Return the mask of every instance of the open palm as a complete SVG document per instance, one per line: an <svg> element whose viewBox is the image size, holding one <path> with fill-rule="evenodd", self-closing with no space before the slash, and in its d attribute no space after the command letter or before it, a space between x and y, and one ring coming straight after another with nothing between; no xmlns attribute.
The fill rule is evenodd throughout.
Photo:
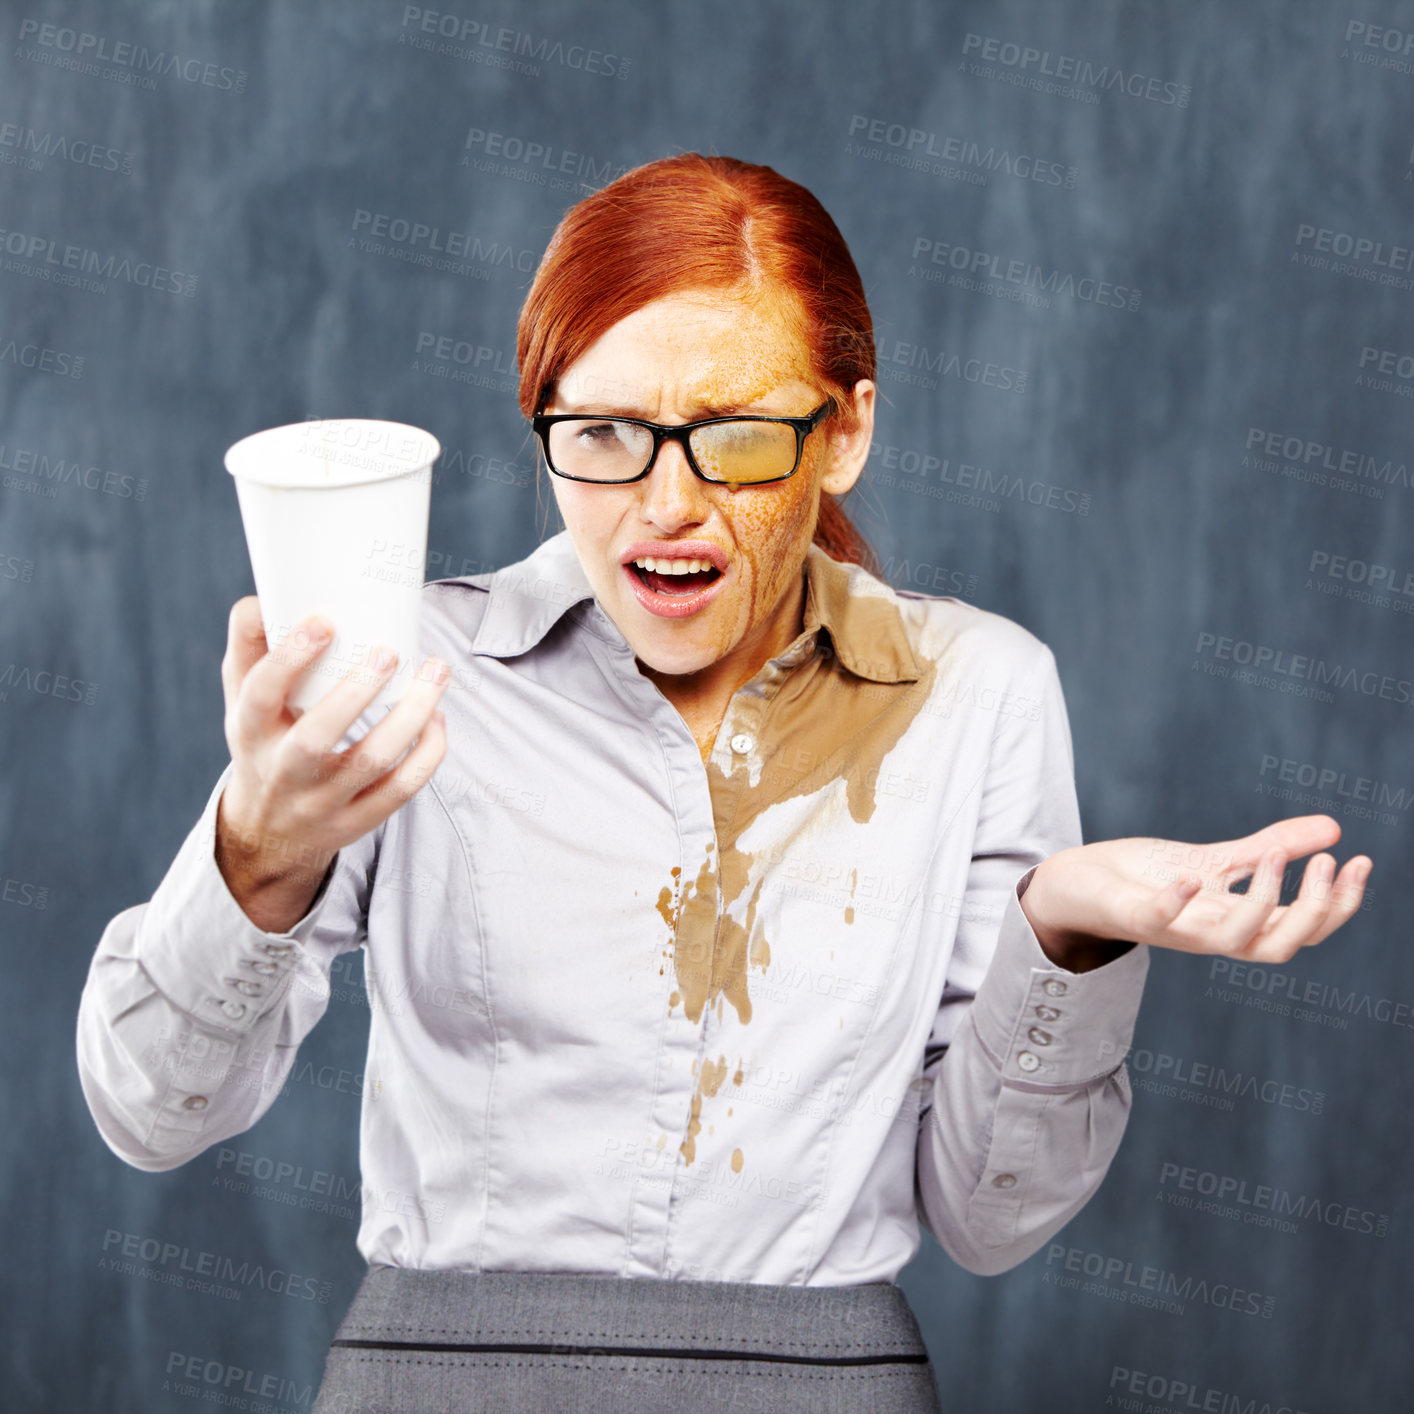
<svg viewBox="0 0 1414 1414"><path fill-rule="evenodd" d="M1334 857L1322 851L1306 863L1297 897L1285 905L1278 901L1286 864L1337 842L1342 828L1331 816L1318 814L1281 820L1242 838L1203 845L1143 837L1104 841L1060 851L1042 861L1023 897L1023 907L1039 938L1057 940L1082 937L1117 939L1195 953L1215 953L1261 963L1284 963L1302 948L1320 943L1359 910L1372 863L1368 856L1353 856L1336 875ZM1250 879L1246 893L1230 892L1231 884Z"/></svg>

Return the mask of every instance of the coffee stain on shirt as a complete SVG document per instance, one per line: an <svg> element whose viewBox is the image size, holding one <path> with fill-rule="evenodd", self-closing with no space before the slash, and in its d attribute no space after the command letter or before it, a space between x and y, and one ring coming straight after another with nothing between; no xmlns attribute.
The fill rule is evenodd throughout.
<svg viewBox="0 0 1414 1414"><path fill-rule="evenodd" d="M678 898L682 871L678 865L671 869L672 884L661 889L657 903L658 910L671 932L676 932L678 917Z"/></svg>
<svg viewBox="0 0 1414 1414"><path fill-rule="evenodd" d="M751 762L734 752L725 769L715 757L706 763L718 851L715 870L709 848L696 875L684 888L677 912L674 965L687 1019L699 1022L705 1007L729 1000L743 1025L751 1020L748 969L770 967L771 941L756 922L763 873L750 883L756 855L738 848L737 841L764 812L784 800L821 791L842 779L848 811L857 824L867 824L874 812L881 764L913 722L932 690L937 665L914 656L900 612L890 599L849 593L849 570L812 546L804 571L806 586L803 635L818 632L814 652L784 677L766 707L756 746L759 774L753 786Z"/></svg>
<svg viewBox="0 0 1414 1414"><path fill-rule="evenodd" d="M697 1088L692 1101L687 1134L680 1147L685 1163L689 1165L695 1160L697 1135L701 1132L701 1111L703 1099L715 1096L726 1074L727 1067L725 1056L719 1056L718 1062L704 1060L699 1071Z"/></svg>

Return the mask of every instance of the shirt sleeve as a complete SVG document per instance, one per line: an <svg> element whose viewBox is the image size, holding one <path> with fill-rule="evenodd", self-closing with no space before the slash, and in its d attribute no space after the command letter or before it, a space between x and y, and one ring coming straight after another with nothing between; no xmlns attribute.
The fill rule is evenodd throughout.
<svg viewBox="0 0 1414 1414"><path fill-rule="evenodd" d="M1148 948L1135 945L1103 966L1075 975L1045 955L1019 903L1037 864L1053 853L1082 843L1068 719L1053 656L1045 645L1031 682L1011 697L994 733L953 959L926 1054L916 1173L917 1199L923 1223L955 1261L976 1274L997 1275L1033 1254L1077 1213L1097 1190L1120 1143L1132 1104L1125 1062L1148 969Z"/></svg>
<svg viewBox="0 0 1414 1414"><path fill-rule="evenodd" d="M234 764L228 764L151 900L117 913L104 929L87 975L77 1015L77 1062L85 1099L104 1141L124 1161L148 1172L173 1169L216 1143L248 1130L269 1109L291 1069L298 1045L322 1016L329 1000L329 971L336 955L362 945L367 935L367 907L382 825L335 855L305 916L285 933L267 933L251 921L231 894L215 860L215 813Z"/></svg>

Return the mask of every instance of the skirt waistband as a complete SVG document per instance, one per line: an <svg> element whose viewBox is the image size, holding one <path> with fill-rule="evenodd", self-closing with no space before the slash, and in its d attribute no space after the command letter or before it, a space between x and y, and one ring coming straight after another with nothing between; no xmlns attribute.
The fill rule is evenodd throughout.
<svg viewBox="0 0 1414 1414"><path fill-rule="evenodd" d="M885 1282L841 1287L808 1287L699 1282L559 1273L438 1271L376 1266L369 1270L332 1344L333 1348L402 1351L443 1351L449 1354L591 1354L765 1361L818 1366L926 1363L928 1357L917 1323L901 1289Z"/></svg>

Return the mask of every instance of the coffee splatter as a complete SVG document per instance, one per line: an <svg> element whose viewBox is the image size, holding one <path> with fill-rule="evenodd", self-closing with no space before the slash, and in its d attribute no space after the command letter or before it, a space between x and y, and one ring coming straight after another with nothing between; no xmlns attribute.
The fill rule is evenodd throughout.
<svg viewBox="0 0 1414 1414"><path fill-rule="evenodd" d="M665 886L661 889L657 903L657 908L671 932L676 932L680 905L678 898L681 880L681 868L675 865L670 872L673 881L671 886Z"/></svg>
<svg viewBox="0 0 1414 1414"><path fill-rule="evenodd" d="M698 1077L698 1085L692 1101L686 1137L679 1148L688 1166L695 1160L695 1141L701 1130L701 1109L704 1096L708 1098L715 1096L726 1074L727 1065L724 1056L720 1056L717 1063L704 1059Z"/></svg>
<svg viewBox="0 0 1414 1414"><path fill-rule="evenodd" d="M825 790L833 780L843 780L849 815L860 825L873 818L880 764L910 726L930 694L937 667L914 656L896 606L887 598L850 596L849 570L813 546L806 562L805 632L817 630L832 641L832 651L814 653L783 681L770 704L758 746L762 765L754 786L749 762L734 757L726 771L715 761L708 761L707 774L719 851L716 871L709 856L684 890L679 909L674 961L688 1019L698 1021L705 1006L730 1001L743 1025L752 1018L747 969L769 967L772 945L755 919L764 876L751 883L755 854L739 849L736 842L763 812L784 800ZM845 921L854 921L852 904Z"/></svg>

